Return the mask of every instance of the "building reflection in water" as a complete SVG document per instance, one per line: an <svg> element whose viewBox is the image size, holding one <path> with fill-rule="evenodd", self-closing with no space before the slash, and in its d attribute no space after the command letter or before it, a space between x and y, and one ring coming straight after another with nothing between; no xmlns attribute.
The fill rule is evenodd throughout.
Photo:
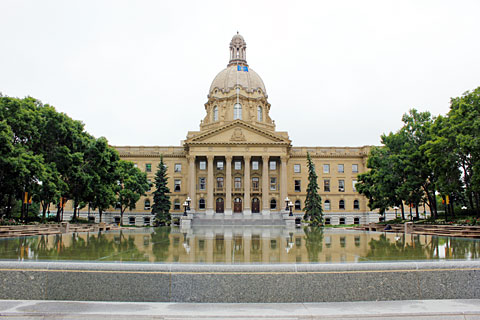
<svg viewBox="0 0 480 320"><path fill-rule="evenodd" d="M102 261L137 261L141 262L227 264L258 263L330 263L395 260L456 259L480 259L480 244L479 240L418 235L408 235L389 233L361 232L337 229L287 229L283 227L236 227L196 227L186 230L175 228L155 228L128 230L117 232L69 234L7 239L0 240L0 258L18 260L79 260Z"/></svg>

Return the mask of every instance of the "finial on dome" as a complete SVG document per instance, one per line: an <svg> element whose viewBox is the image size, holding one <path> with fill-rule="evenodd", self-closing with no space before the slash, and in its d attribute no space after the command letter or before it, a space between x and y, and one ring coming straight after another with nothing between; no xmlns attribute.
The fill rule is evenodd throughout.
<svg viewBox="0 0 480 320"><path fill-rule="evenodd" d="M248 66L246 59L246 43L244 39L239 33L237 30L237 34L233 36L233 37L230 43L230 60L228 66L235 65L243 65Z"/></svg>

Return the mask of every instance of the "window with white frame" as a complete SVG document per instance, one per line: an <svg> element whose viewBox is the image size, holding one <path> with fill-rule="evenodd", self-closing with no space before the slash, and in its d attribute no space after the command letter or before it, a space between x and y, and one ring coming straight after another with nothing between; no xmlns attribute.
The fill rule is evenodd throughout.
<svg viewBox="0 0 480 320"><path fill-rule="evenodd" d="M352 180L352 184L353 192L356 192L356 188L357 180Z"/></svg>
<svg viewBox="0 0 480 320"><path fill-rule="evenodd" d="M328 179L324 179L324 192L330 192L330 180Z"/></svg>
<svg viewBox="0 0 480 320"><path fill-rule="evenodd" d="M221 189L219 190L223 189L224 185L224 178L222 177L217 177L217 189Z"/></svg>
<svg viewBox="0 0 480 320"><path fill-rule="evenodd" d="M242 118L242 108L241 104L237 103L234 106L234 120L238 120L237 119L241 120Z"/></svg>
<svg viewBox="0 0 480 320"><path fill-rule="evenodd" d="M174 192L180 192L181 190L181 180L179 179L175 179L174 182Z"/></svg>
<svg viewBox="0 0 480 320"><path fill-rule="evenodd" d="M258 191L259 189L259 178L257 177L252 177L252 190L254 191Z"/></svg>
<svg viewBox="0 0 480 320"><path fill-rule="evenodd" d="M301 192L301 180L294 180L294 188L295 192Z"/></svg>
<svg viewBox="0 0 480 320"><path fill-rule="evenodd" d="M204 177L199 177L199 190L206 190L206 178Z"/></svg>
<svg viewBox="0 0 480 320"><path fill-rule="evenodd" d="M242 166L242 165L241 161L235 161L234 164L234 169L237 170L241 170Z"/></svg>
<svg viewBox="0 0 480 320"><path fill-rule="evenodd" d="M352 173L358 173L358 164L352 164Z"/></svg>
<svg viewBox="0 0 480 320"><path fill-rule="evenodd" d="M218 121L218 107L216 106L214 106L213 111L213 121Z"/></svg>
<svg viewBox="0 0 480 320"><path fill-rule="evenodd" d="M174 172L181 172L181 167L182 167L180 163L176 163L174 166Z"/></svg>
<svg viewBox="0 0 480 320"><path fill-rule="evenodd" d="M343 200L339 200L339 208L340 210L344 210L345 208L345 201Z"/></svg>
<svg viewBox="0 0 480 320"><path fill-rule="evenodd" d="M271 161L269 162L270 170L276 170L276 161Z"/></svg>
<svg viewBox="0 0 480 320"><path fill-rule="evenodd" d="M205 200L204 198L200 198L199 201L199 208L200 210L204 210L205 208Z"/></svg>
<svg viewBox="0 0 480 320"><path fill-rule="evenodd" d="M270 180L270 190L274 191L275 190L277 189L277 181L276 177L271 177Z"/></svg>
<svg viewBox="0 0 480 320"><path fill-rule="evenodd" d="M242 188L242 184L241 177L235 177L234 180L234 188L238 190Z"/></svg>
<svg viewBox="0 0 480 320"><path fill-rule="evenodd" d="M360 209L359 204L359 200L354 200L353 204L353 208L354 210L358 210Z"/></svg>
<svg viewBox="0 0 480 320"><path fill-rule="evenodd" d="M262 122L263 120L263 110L261 106L258 106L257 109L257 120L258 122Z"/></svg>
<svg viewBox="0 0 480 320"><path fill-rule="evenodd" d="M206 170L206 161L203 161L203 160L199 162L199 169L202 170Z"/></svg>
<svg viewBox="0 0 480 320"><path fill-rule="evenodd" d="M220 160L216 162L217 166L217 170L223 170L224 168L224 162Z"/></svg>
<svg viewBox="0 0 480 320"><path fill-rule="evenodd" d="M345 192L345 181L343 180L338 180L338 191L341 192Z"/></svg>
<svg viewBox="0 0 480 320"><path fill-rule="evenodd" d="M299 164L294 164L294 173L300 173L301 171L301 165Z"/></svg>
<svg viewBox="0 0 480 320"><path fill-rule="evenodd" d="M342 164L338 164L338 173L344 173L344 165Z"/></svg>
<svg viewBox="0 0 480 320"><path fill-rule="evenodd" d="M295 210L301 210L301 202L300 200L296 200L295 203Z"/></svg>
<svg viewBox="0 0 480 320"><path fill-rule="evenodd" d="M330 200L325 200L324 205L324 209L328 211L329 209L330 211Z"/></svg>
<svg viewBox="0 0 480 320"><path fill-rule="evenodd" d="M329 173L330 171L330 165L328 164L324 164L323 167L323 173Z"/></svg>
<svg viewBox="0 0 480 320"><path fill-rule="evenodd" d="M252 170L258 170L259 168L259 162L257 161L252 161Z"/></svg>

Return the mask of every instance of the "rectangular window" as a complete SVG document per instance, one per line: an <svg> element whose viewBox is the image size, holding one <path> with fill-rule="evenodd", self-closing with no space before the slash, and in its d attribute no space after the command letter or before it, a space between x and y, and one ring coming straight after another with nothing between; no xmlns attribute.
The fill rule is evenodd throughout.
<svg viewBox="0 0 480 320"><path fill-rule="evenodd" d="M323 173L329 173L330 171L330 165L328 164L324 164L323 167Z"/></svg>
<svg viewBox="0 0 480 320"><path fill-rule="evenodd" d="M241 178L239 177L235 177L234 180L234 188L238 190L242 188Z"/></svg>
<svg viewBox="0 0 480 320"><path fill-rule="evenodd" d="M235 161L234 164L234 169L237 170L241 170L241 163L242 165L241 161Z"/></svg>
<svg viewBox="0 0 480 320"><path fill-rule="evenodd" d="M206 170L206 161L200 161L199 164L199 169L202 170Z"/></svg>
<svg viewBox="0 0 480 320"><path fill-rule="evenodd" d="M269 166L270 164L270 170L276 170L276 161L270 161Z"/></svg>
<svg viewBox="0 0 480 320"><path fill-rule="evenodd" d="M345 184L344 180L338 180L338 191L341 192L345 192Z"/></svg>
<svg viewBox="0 0 480 320"><path fill-rule="evenodd" d="M301 180L294 180L295 193L296 192L301 192Z"/></svg>
<svg viewBox="0 0 480 320"><path fill-rule="evenodd" d="M259 178L257 177L253 177L252 180L252 190L254 191L258 191L259 189Z"/></svg>
<svg viewBox="0 0 480 320"><path fill-rule="evenodd" d="M174 172L181 172L181 165L180 163L176 163L174 166Z"/></svg>
<svg viewBox="0 0 480 320"><path fill-rule="evenodd" d="M217 177L217 188L221 190L223 189L224 185L224 178L222 177Z"/></svg>
<svg viewBox="0 0 480 320"><path fill-rule="evenodd" d="M177 179L175 179L174 182L174 192L180 192L181 190L181 180Z"/></svg>
<svg viewBox="0 0 480 320"><path fill-rule="evenodd" d="M329 179L325 179L324 182L324 192L330 192L330 181Z"/></svg>
<svg viewBox="0 0 480 320"><path fill-rule="evenodd" d="M257 161L252 161L252 170L258 170L259 168L259 162Z"/></svg>
<svg viewBox="0 0 480 320"><path fill-rule="evenodd" d="M222 161L217 161L217 169L219 170L223 170L224 168L224 162Z"/></svg>
<svg viewBox="0 0 480 320"><path fill-rule="evenodd" d="M301 171L301 165L299 164L294 164L294 173L300 173Z"/></svg>
<svg viewBox="0 0 480 320"><path fill-rule="evenodd" d="M352 164L352 173L358 173L358 164Z"/></svg>
<svg viewBox="0 0 480 320"><path fill-rule="evenodd" d="M277 189L277 185L276 182L277 182L276 177L271 177L270 180L270 190L275 190Z"/></svg>
<svg viewBox="0 0 480 320"><path fill-rule="evenodd" d="M206 178L204 177L200 177L199 180L199 190L206 190Z"/></svg>
<svg viewBox="0 0 480 320"><path fill-rule="evenodd" d="M357 180L352 180L352 184L353 192L356 192L356 188Z"/></svg>
<svg viewBox="0 0 480 320"><path fill-rule="evenodd" d="M338 173L344 173L344 165L342 164L338 164Z"/></svg>
<svg viewBox="0 0 480 320"><path fill-rule="evenodd" d="M146 172L151 172L151 170L152 168L150 163L147 163L146 166Z"/></svg>

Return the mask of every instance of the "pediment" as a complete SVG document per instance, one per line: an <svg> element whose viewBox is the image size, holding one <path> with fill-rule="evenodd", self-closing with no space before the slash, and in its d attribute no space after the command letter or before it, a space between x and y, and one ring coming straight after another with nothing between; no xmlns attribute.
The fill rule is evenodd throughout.
<svg viewBox="0 0 480 320"><path fill-rule="evenodd" d="M188 144L290 144L290 140L276 134L243 122L244 121L236 121L208 131L185 141Z"/></svg>

